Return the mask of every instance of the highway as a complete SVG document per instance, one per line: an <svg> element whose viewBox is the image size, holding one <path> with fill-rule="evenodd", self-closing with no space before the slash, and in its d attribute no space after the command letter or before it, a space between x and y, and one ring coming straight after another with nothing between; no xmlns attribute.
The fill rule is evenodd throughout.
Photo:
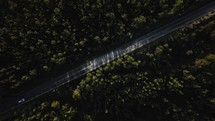
<svg viewBox="0 0 215 121"><path fill-rule="evenodd" d="M101 66L106 64L122 56L146 45L156 40L177 30L185 26L195 20L196 20L201 17L206 15L210 12L214 12L215 8L215 1L213 1L213 2L198 9L175 20L154 30L143 36L134 40L115 49L101 56L91 60L84 64L64 74L53 80L51 80L22 94L16 97L14 97L8 100L1 104L0 105L0 115L6 113L6 112L11 110L28 102L33 100L38 97L47 93L61 86L66 84L79 77L91 71L96 69Z"/></svg>

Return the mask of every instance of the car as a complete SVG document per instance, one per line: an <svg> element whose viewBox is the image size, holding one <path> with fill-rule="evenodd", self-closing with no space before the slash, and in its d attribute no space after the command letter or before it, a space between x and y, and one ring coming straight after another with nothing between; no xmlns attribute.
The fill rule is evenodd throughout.
<svg viewBox="0 0 215 121"><path fill-rule="evenodd" d="M22 103L26 101L25 100L23 97L22 99L18 101L18 103Z"/></svg>

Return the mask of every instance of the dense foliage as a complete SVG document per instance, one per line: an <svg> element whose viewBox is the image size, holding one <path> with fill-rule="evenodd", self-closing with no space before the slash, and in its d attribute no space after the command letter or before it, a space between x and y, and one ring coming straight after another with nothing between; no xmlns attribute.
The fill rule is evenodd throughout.
<svg viewBox="0 0 215 121"><path fill-rule="evenodd" d="M56 68L64 68L76 65L77 67L77 62L83 61L92 56L93 53L97 54L98 50L105 50L105 48L118 44L124 41L126 39L120 39L121 37L132 38L133 34L132 32L138 28L144 26L144 30L148 30L152 25L155 26L163 20L167 21L172 17L181 14L189 8L204 0L171 0L120 0L110 1L98 0L94 1L86 0L82 1L74 0L24 0L20 1L14 0L5 0L0 3L0 59L0 88L2 93L12 89L16 89L24 84L31 82L45 80L45 76L50 77L51 72L54 76L57 69L58 73L62 73Z"/></svg>
<svg viewBox="0 0 215 121"><path fill-rule="evenodd" d="M89 73L79 80L77 85L71 84L64 87L56 92L51 94L50 99L42 99L43 104L39 102L31 105L20 114L21 111L14 113L14 117L9 120L56 120L73 120L96 121L137 121L141 120L148 121L156 120L165 121L210 121L215 120L215 92L214 88L215 84L214 80L215 76L215 17L214 19L215 14L213 13L191 24L172 35L167 38L163 38L164 41L150 45L149 50L139 50L116 60L94 71Z"/></svg>

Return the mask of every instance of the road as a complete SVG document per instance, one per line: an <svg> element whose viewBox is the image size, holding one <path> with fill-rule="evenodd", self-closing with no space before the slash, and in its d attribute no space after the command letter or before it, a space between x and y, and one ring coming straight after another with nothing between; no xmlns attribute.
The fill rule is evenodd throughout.
<svg viewBox="0 0 215 121"><path fill-rule="evenodd" d="M214 12L215 8L215 1L213 1L213 2L200 8L173 21L152 31L145 35L115 49L108 53L94 59L64 74L53 80L51 80L22 94L16 97L14 97L2 104L0 104L0 115L6 113L6 112L11 110L28 102L33 100L38 97L47 93L69 82L91 71L96 69L101 66L106 64L122 56L146 45L162 37L163 36L167 35L185 26L195 20L205 15L210 12Z"/></svg>

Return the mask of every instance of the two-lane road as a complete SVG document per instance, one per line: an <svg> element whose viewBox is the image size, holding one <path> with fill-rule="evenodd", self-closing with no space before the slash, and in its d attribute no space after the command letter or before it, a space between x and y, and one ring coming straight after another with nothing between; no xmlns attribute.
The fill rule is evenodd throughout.
<svg viewBox="0 0 215 121"><path fill-rule="evenodd" d="M110 62L124 55L144 46L145 45L150 43L162 37L179 29L180 28L185 26L191 22L201 17L206 15L206 14L215 10L215 2L213 2L200 8L173 21L165 25L160 27L153 31L145 35L115 49L108 53L94 59L64 74L53 80L51 80L20 95L9 100L2 104L0 104L0 114L2 114L21 105L30 101L57 88L89 72L96 69L101 66Z"/></svg>

